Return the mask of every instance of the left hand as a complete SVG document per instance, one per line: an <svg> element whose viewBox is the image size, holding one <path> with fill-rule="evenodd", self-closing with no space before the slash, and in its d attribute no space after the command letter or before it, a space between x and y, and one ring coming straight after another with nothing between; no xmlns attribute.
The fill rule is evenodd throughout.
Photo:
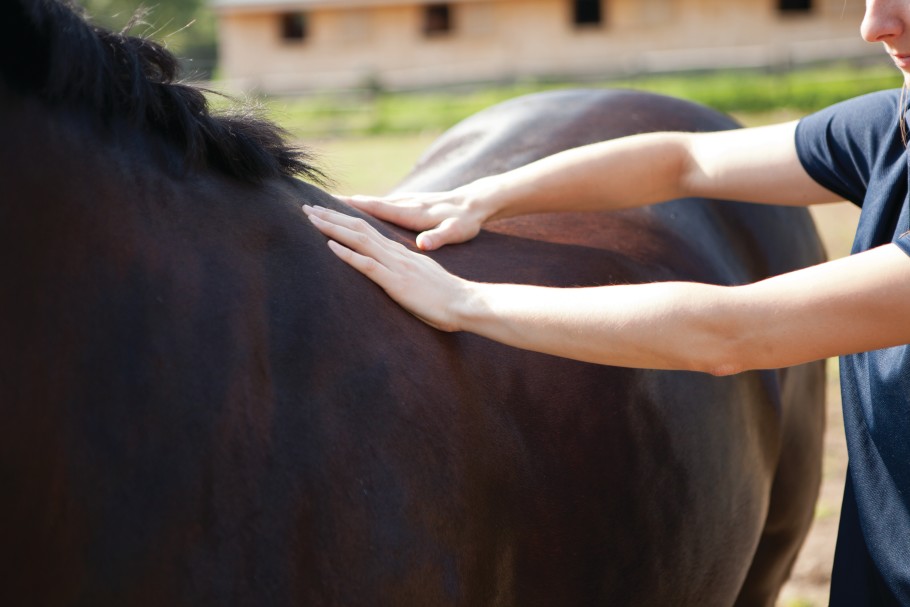
<svg viewBox="0 0 910 607"><path fill-rule="evenodd" d="M332 251L345 262L375 282L394 300L419 319L435 328L448 332L460 330L457 312L470 297L471 283L449 273L433 260L384 237L364 220L323 208L304 205L303 210L315 227L331 239L328 244Z"/></svg>

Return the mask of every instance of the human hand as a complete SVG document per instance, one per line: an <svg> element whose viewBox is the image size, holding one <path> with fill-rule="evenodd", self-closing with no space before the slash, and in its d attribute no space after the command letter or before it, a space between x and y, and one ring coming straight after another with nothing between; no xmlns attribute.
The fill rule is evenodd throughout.
<svg viewBox="0 0 910 607"><path fill-rule="evenodd" d="M489 180L480 180L448 192L410 193L395 194L383 197L361 196L335 196L341 201L361 211L380 219L420 233L415 240L421 250L433 250L445 245L464 242L473 238L478 234L483 223L493 215L492 201L493 188Z"/></svg>
<svg viewBox="0 0 910 607"><path fill-rule="evenodd" d="M456 313L460 305L470 297L470 283L449 273L433 260L384 237L364 220L320 207L305 205L303 210L315 227L331 239L328 244L337 256L375 282L394 300L419 319L433 327L445 331L460 331Z"/></svg>

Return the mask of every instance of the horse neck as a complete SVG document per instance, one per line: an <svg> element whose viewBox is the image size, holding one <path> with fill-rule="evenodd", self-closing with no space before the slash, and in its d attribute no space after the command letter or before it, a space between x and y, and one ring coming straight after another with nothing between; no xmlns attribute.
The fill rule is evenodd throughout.
<svg viewBox="0 0 910 607"><path fill-rule="evenodd" d="M6 145L0 147L0 250L4 284L0 292L0 335L8 337L0 348L0 363L16 361L16 352L42 342L32 363L22 360L14 364L37 368L51 360L58 366L74 369L92 359L91 373L118 367L125 358L186 356L215 361L271 333L272 313L285 318L299 318L315 296L326 297L343 286L322 268L339 263L325 246L325 239L306 223L299 206L306 202L326 204L327 195L292 179L277 179L259 185L247 184L213 172L193 174L173 170L180 157L153 137L123 130L108 134L97 133L91 121L76 113L51 113L38 102L4 102L0 122Z"/></svg>
<svg viewBox="0 0 910 607"><path fill-rule="evenodd" d="M294 220L301 226L300 205L308 202L324 204L328 196L314 187L289 178L276 178L257 184L236 180L213 169L194 171L184 167L182 152L163 138L122 123L104 125L88 112L49 109L37 100L9 97L0 99L0 124L6 145L0 147L0 174L5 192L1 212L6 220L0 227L8 237L3 247L16 247L30 258L44 250L72 256L82 249L103 247L105 242L117 242L122 254L144 234L164 239L156 249L181 248L187 243L199 249L218 245L243 249L254 248L264 232L293 231Z"/></svg>

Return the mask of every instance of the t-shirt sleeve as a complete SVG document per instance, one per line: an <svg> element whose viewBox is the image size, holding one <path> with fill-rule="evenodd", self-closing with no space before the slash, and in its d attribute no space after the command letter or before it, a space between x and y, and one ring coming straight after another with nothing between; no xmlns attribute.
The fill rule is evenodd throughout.
<svg viewBox="0 0 910 607"><path fill-rule="evenodd" d="M900 235L895 242L907 255L910 255L910 230Z"/></svg>
<svg viewBox="0 0 910 607"><path fill-rule="evenodd" d="M895 142L901 146L899 120L899 91L885 91L866 95L837 104L803 118L797 125L795 142L799 159L807 172L818 183L847 200L861 206L876 165L886 161L887 157L895 152Z"/></svg>

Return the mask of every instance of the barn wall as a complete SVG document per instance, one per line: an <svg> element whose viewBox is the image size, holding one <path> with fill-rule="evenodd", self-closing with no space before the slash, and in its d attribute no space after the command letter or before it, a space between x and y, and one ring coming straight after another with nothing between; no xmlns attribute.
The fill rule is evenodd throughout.
<svg viewBox="0 0 910 607"><path fill-rule="evenodd" d="M815 9L810 15L784 16L778 11L776 0L604 0L604 24L599 27L573 25L569 0L470 0L451 3L452 32L428 37L422 32L423 4L347 6L311 6L306 9L307 35L303 41L283 41L277 10L226 8L219 9L220 66L224 77L238 87L280 91L358 87L370 83L397 88L546 76L592 76L645 71L666 71L706 67L759 66L880 53L858 37L863 4L838 0L815 0Z"/></svg>

